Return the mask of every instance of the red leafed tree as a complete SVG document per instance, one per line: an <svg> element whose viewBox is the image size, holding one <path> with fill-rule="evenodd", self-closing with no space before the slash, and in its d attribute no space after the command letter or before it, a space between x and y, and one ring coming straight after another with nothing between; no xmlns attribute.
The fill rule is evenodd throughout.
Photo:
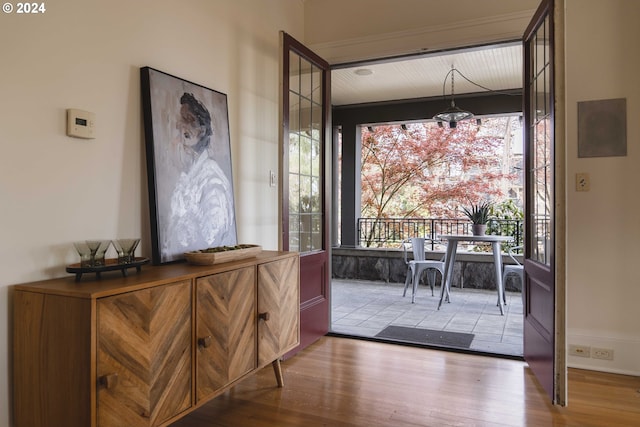
<svg viewBox="0 0 640 427"><path fill-rule="evenodd" d="M407 125L405 129L398 125L376 126L372 133L363 128L362 147L362 217L378 218L401 217L460 217L459 206L477 202L483 200L500 198L502 180L511 178L502 173L501 164L503 156L503 141L509 119L486 119L480 128L474 121L459 122L457 128L439 127L434 123L417 123Z"/></svg>

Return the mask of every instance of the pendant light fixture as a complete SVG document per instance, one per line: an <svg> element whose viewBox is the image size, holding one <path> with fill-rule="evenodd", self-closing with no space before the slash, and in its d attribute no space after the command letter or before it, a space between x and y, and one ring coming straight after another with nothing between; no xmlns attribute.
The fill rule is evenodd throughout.
<svg viewBox="0 0 640 427"><path fill-rule="evenodd" d="M449 108L435 115L433 119L437 121L440 126L442 122L448 122L450 128L456 128L458 122L464 120L473 118L474 116L471 112L463 110L456 106L454 96L455 96L454 85L454 75L457 70L452 66L450 70L445 77L443 85L443 98L445 98L445 89L447 78L451 75L451 102Z"/></svg>

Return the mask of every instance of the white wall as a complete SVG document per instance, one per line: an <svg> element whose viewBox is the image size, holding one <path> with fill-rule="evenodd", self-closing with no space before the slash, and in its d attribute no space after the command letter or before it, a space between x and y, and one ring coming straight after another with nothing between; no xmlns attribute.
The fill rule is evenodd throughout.
<svg viewBox="0 0 640 427"><path fill-rule="evenodd" d="M266 249L278 248L278 191L268 185L268 170L278 171L279 29L303 39L303 4L301 0L187 0L179 1L161 0L58 0L45 3L47 11L40 15L0 14L0 190L0 348L7 349L0 352L0 426L9 426L9 364L12 284L67 275L64 266L77 260L71 242L91 238L115 238L119 236L142 236L141 253L150 257L149 217L139 81L139 67L150 66L228 95L232 156L239 242L262 244ZM78 108L96 112L98 137L93 140L76 139L65 136L65 109Z"/></svg>
<svg viewBox="0 0 640 427"><path fill-rule="evenodd" d="M640 65L640 52L637 43L640 38L640 2L623 0L566 0L566 56L567 154L567 216L568 220L567 283L567 343L614 349L614 361L606 361L569 356L568 361L570 366L640 375L640 325L638 310L640 303L640 271L637 266L640 255L640 199L638 191L640 184L640 131L637 124L640 113L640 86L637 82ZM613 98L627 98L627 157L578 158L577 102ZM591 179L591 192L575 192L575 173L587 172Z"/></svg>

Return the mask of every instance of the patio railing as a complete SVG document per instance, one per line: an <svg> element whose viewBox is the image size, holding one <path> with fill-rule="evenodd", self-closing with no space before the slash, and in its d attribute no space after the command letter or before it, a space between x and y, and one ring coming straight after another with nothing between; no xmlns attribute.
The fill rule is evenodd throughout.
<svg viewBox="0 0 640 427"><path fill-rule="evenodd" d="M406 239L414 237L421 237L431 239L437 239L437 234L471 234L471 223L467 219L445 218L358 218L357 224L358 230L358 246L367 247L396 247ZM487 225L487 234L494 235L512 236L515 240L509 246L518 246L523 244L523 220L491 219Z"/></svg>

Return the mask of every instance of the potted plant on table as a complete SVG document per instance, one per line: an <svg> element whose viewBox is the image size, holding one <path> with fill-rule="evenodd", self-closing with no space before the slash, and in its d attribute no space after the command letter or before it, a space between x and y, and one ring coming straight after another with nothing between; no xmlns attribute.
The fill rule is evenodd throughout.
<svg viewBox="0 0 640 427"><path fill-rule="evenodd" d="M472 224L472 235L484 235L486 232L487 224L489 220L490 212L492 204L489 202L483 202L481 203L472 205L469 207L463 207L462 209L465 215L471 220Z"/></svg>

